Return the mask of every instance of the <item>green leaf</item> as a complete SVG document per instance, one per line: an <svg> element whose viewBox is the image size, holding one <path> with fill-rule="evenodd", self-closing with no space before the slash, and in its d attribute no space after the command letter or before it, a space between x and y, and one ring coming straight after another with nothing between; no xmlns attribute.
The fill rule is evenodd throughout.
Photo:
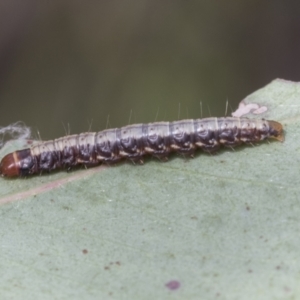
<svg viewBox="0 0 300 300"><path fill-rule="evenodd" d="M188 160L174 156L166 164L150 158L144 166L135 166L127 162L68 173L63 172L24 179L0 180L1 237L0 284L1 299L224 299L257 299L300 298L300 196L300 155L300 108L300 84L277 79L264 88L244 99L244 105L255 104L267 108L265 113L251 116L279 121L285 126L286 142L267 142L254 147L248 146L222 150L216 155L209 155L200 151L196 158ZM24 146L24 141L17 141L5 146L1 151L0 156Z"/></svg>

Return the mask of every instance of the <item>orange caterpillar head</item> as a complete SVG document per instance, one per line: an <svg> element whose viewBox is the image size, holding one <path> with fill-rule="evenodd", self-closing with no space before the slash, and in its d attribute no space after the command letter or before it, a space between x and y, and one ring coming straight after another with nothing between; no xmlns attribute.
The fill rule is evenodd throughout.
<svg viewBox="0 0 300 300"><path fill-rule="evenodd" d="M3 157L3 158L0 163L0 173L2 176L9 177L14 177L19 175L19 166L16 158L15 151L14 153L10 153Z"/></svg>
<svg viewBox="0 0 300 300"><path fill-rule="evenodd" d="M26 176L32 174L32 170L34 167L34 160L31 154L30 149L24 149L22 150L16 151L12 153L10 153L3 157L0 163L0 175L6 177Z"/></svg>

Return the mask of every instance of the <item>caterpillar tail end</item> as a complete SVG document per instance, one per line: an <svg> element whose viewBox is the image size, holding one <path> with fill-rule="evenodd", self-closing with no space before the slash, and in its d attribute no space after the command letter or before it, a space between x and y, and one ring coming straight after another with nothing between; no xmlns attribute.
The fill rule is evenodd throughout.
<svg viewBox="0 0 300 300"><path fill-rule="evenodd" d="M283 127L281 123L274 121L270 121L269 119L268 123L270 128L270 138L273 138L281 142L284 142L284 132Z"/></svg>

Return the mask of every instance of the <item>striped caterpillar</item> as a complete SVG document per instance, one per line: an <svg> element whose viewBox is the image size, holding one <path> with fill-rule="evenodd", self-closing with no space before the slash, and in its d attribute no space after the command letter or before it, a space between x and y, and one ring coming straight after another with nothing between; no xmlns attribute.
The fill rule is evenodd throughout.
<svg viewBox="0 0 300 300"><path fill-rule="evenodd" d="M166 160L171 151L192 156L196 149L200 148L207 152L212 153L219 149L221 145L232 147L245 143L253 143L269 138L274 138L282 142L284 138L282 125L275 121L229 117L221 118L210 118L191 120L184 120L172 122L160 122L145 124L136 124L114 129L108 129L95 133L91 132L67 136L49 141L41 142L31 147L8 154L3 158L0 164L0 174L7 177L24 176L40 173L44 171L48 172L63 168L70 169L78 165L95 166L102 162L113 163L125 158L142 163L144 155L151 155Z"/></svg>

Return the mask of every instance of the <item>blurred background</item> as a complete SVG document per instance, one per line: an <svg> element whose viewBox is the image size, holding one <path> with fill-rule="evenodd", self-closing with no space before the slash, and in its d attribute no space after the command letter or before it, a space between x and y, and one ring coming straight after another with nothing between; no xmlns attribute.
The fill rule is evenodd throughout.
<svg viewBox="0 0 300 300"><path fill-rule="evenodd" d="M227 99L234 111L239 102L248 95L276 78L300 81L300 1L284 1L280 0L264 1L259 0L243 1L191 1L131 0L127 1L31 0L0 0L0 126L6 126L17 121L23 121L35 131L39 130L42 139L52 139L66 134L65 127L69 124L72 134L91 130L96 131L111 127L117 127L131 123L175 120L179 118L201 118L200 101L203 107L202 116L224 116Z"/></svg>

